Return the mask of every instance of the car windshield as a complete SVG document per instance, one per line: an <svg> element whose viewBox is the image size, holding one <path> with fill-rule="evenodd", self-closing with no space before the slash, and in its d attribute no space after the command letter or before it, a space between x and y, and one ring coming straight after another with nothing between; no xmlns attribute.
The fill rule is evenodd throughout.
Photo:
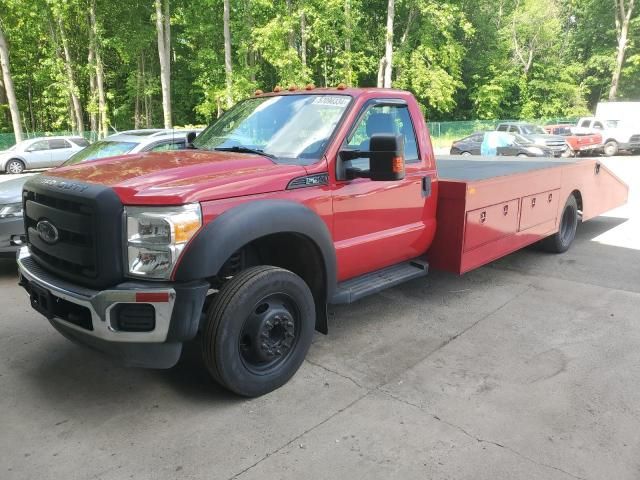
<svg viewBox="0 0 640 480"><path fill-rule="evenodd" d="M73 165L85 161L92 160L125 154L129 152L138 145L138 143L130 142L124 142L103 140L94 143L73 155L62 165L65 166Z"/></svg>
<svg viewBox="0 0 640 480"><path fill-rule="evenodd" d="M248 99L236 105L201 133L194 142L195 148L207 150L226 150L264 153L278 163L309 165L321 159L325 149L336 127L351 101L351 96L331 94L327 95L306 94L304 95L288 95Z"/></svg>
<svg viewBox="0 0 640 480"><path fill-rule="evenodd" d="M547 133L542 127L535 125L522 125L521 129L524 134L529 134L527 135L536 134L547 134Z"/></svg>

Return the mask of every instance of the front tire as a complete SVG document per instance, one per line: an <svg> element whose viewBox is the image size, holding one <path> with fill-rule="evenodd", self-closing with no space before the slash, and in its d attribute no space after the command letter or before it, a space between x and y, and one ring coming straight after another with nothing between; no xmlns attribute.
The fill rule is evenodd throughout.
<svg viewBox="0 0 640 480"><path fill-rule="evenodd" d="M25 164L20 160L16 159L12 159L7 162L5 169L6 169L6 173L11 174L22 174L25 169Z"/></svg>
<svg viewBox="0 0 640 480"><path fill-rule="evenodd" d="M251 267L240 273L223 285L209 309L202 339L203 358L207 368L214 379L224 387L241 396L256 397L270 392L285 384L296 372L304 360L312 341L315 322L315 306L312 294L306 283L298 276L287 270L270 266Z"/></svg>
<svg viewBox="0 0 640 480"><path fill-rule="evenodd" d="M617 142L613 140L609 140L611 141L606 142L603 148L604 154L609 157L614 156L619 152L619 147Z"/></svg>
<svg viewBox="0 0 640 480"><path fill-rule="evenodd" d="M544 250L551 253L564 253L569 249L574 240L576 235L579 218L576 196L571 195L568 199L563 210L558 232L557 233L542 240L541 245Z"/></svg>

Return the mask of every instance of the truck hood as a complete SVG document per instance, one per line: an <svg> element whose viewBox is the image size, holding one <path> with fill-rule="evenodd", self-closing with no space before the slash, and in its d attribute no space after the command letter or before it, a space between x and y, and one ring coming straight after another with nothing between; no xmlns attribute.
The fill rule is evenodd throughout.
<svg viewBox="0 0 640 480"><path fill-rule="evenodd" d="M306 171L302 166L277 164L266 157L249 154L190 150L171 152L135 154L91 161L49 171L47 175L65 179L108 186L114 190L125 205L172 205L265 193L284 190L292 178L305 175Z"/></svg>
<svg viewBox="0 0 640 480"><path fill-rule="evenodd" d="M543 134L528 134L524 137L531 139L535 143L539 145L560 144L565 143L565 138L561 136L548 134L547 135Z"/></svg>

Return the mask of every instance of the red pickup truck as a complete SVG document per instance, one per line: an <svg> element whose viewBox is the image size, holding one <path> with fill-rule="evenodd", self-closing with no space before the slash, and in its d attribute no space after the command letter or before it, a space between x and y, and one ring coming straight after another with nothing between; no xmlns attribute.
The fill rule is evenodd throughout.
<svg viewBox="0 0 640 480"><path fill-rule="evenodd" d="M571 245L579 223L626 202L628 188L597 161L448 158L436 161L425 121L411 93L381 89L310 89L257 94L239 103L199 135L188 150L117 157L64 167L29 179L23 190L24 215L28 246L18 253L20 283L28 293L32 307L68 338L112 355L128 365L167 368L178 362L184 342L199 338L205 364L215 381L240 395L257 397L286 383L303 362L315 330L327 333L327 305L354 302L367 295L428 274L428 266L461 274L537 241L550 252L564 252Z"/></svg>
<svg viewBox="0 0 640 480"><path fill-rule="evenodd" d="M598 133L576 134L573 126L564 124L558 125L548 125L543 128L550 134L556 135L564 137L569 148L566 152L566 156L576 156L584 153L590 155L601 153L604 145L602 135Z"/></svg>

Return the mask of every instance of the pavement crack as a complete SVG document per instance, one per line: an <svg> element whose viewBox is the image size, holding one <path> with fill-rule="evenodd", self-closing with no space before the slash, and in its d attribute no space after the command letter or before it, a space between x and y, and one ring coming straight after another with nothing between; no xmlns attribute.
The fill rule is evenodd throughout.
<svg viewBox="0 0 640 480"><path fill-rule="evenodd" d="M298 440L312 431L328 422L335 417L350 408L354 405L359 402L371 393L370 391L366 391L366 392L342 408L338 410L320 422L307 429L286 443L274 450L269 452L257 461L256 462L230 477L228 480L233 480L238 478L247 472L251 470L270 457L278 453L297 441Z"/></svg>
<svg viewBox="0 0 640 480"><path fill-rule="evenodd" d="M426 410L420 405L401 398L386 390L379 388L378 390L382 393L397 401L415 408L439 422L443 423L457 430L467 437L479 443L489 444L504 449L525 460L541 467L551 469L560 472L577 480L587 480L586 478L576 475L561 468L542 462L540 462L502 443L476 436L462 427L446 420L441 417Z"/></svg>
<svg viewBox="0 0 640 480"><path fill-rule="evenodd" d="M365 387L352 378L335 370L329 368L318 363L312 361L308 359L305 359L306 362L312 365L322 369L328 372L350 381L355 385L360 388L369 391L372 389Z"/></svg>

